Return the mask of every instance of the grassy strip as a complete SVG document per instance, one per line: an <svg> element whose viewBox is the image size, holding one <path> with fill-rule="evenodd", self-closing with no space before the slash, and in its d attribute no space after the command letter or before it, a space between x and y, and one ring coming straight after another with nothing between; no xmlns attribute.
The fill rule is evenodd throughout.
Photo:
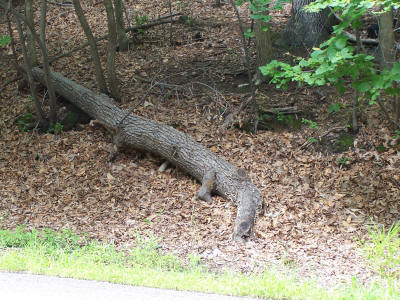
<svg viewBox="0 0 400 300"><path fill-rule="evenodd" d="M97 280L152 287L210 292L230 295L282 299L400 299L400 292L398 286L398 280L384 280L376 281L368 287L359 286L355 279L352 285L344 286L330 290L325 290L310 281L300 281L296 276L271 270L249 276L242 274L228 271L221 274L210 272L200 264L199 258L195 256L188 257L185 262L175 256L159 254L157 242L154 238L145 239L138 234L136 247L128 249L118 250L111 244L102 244L77 235L70 231L64 230L59 233L47 229L40 232L34 230L30 231L21 226L14 231L0 230L0 245L3 249L0 253L0 269L14 271L28 271L34 273Z"/></svg>

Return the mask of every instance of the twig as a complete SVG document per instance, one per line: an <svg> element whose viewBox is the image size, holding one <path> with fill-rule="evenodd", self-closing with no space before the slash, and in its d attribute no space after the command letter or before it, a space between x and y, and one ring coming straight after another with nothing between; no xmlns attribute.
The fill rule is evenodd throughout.
<svg viewBox="0 0 400 300"><path fill-rule="evenodd" d="M256 101L255 92L255 87L252 78L251 70L250 55L249 50L246 44L246 40L245 38L243 25L240 16L239 11L234 1L230 0L231 6L232 6L237 17L240 31L240 35L242 40L242 45L244 49L247 68L248 78L251 90L251 96L250 100L251 100L253 104L254 116L254 133L258 132L257 131L258 124L259 120L258 115L258 109ZM246 100L246 106L248 102ZM245 107L243 105L242 109Z"/></svg>
<svg viewBox="0 0 400 300"><path fill-rule="evenodd" d="M324 137L331 133L331 132L338 131L345 131L346 129L346 127L342 127L344 126L340 127L335 127L331 128L317 138L320 140ZM308 148L312 143L312 142L308 140L301 145L296 153L297 153L303 149L306 148Z"/></svg>
<svg viewBox="0 0 400 300"><path fill-rule="evenodd" d="M126 8L126 4L125 6L124 1L121 1L122 7L124 11L125 17L127 21L128 27L131 27L131 25L128 13Z"/></svg>
<svg viewBox="0 0 400 300"><path fill-rule="evenodd" d="M15 76L17 77L7 80L0 88L0 92L2 92L6 87L8 85L12 83L21 79L22 79L22 76Z"/></svg>
<svg viewBox="0 0 400 300"><path fill-rule="evenodd" d="M121 120L118 124L117 127L120 127L125 119L140 105L144 102L147 97L152 89L156 86L158 85L152 83L150 87L138 102L130 109L129 110L126 114Z"/></svg>
<svg viewBox="0 0 400 300"><path fill-rule="evenodd" d="M169 88L174 89L177 91L180 89L188 89L191 94L193 95L193 93L192 89L194 84L200 85L205 87L209 89L215 93L216 100L217 99L221 98L226 101L226 100L224 96L216 89L204 83L196 81L187 83L182 85L167 83L160 81L155 81L154 79L150 80L136 75L132 77L150 84L150 86L147 90L145 94L127 113L121 120L118 124L117 126L121 126L123 122L128 116L131 113L139 106L143 103L149 94L152 89L158 86L159 87L165 87ZM167 77L172 77L172 75Z"/></svg>
<svg viewBox="0 0 400 300"><path fill-rule="evenodd" d="M296 106L291 107L291 106L288 107L279 107L268 109L262 109L262 113L263 112L274 114L280 113L287 114L297 114L303 112L299 110L298 109Z"/></svg>
<svg viewBox="0 0 400 300"><path fill-rule="evenodd" d="M160 20L166 18L164 17L160 17L160 18L153 21L149 23L143 25L131 27L126 28L125 30L126 32L131 31L136 31L142 29L146 29L150 28L154 26L170 23L171 22L170 20L164 21ZM88 41L80 46L69 51L65 53L59 55L50 59L50 63L52 63L57 60L64 57L69 56L74 53L87 47L89 45ZM95 39L96 43L108 38L108 34L107 34ZM179 22L179 20L173 20L173 22ZM178 14L173 14L176 15L180 15Z"/></svg>
<svg viewBox="0 0 400 300"><path fill-rule="evenodd" d="M5 13L7 20L7 25L8 33L11 39L10 43L12 52L12 55L15 61L17 61L17 57L15 45L15 41L13 35L13 31L11 25L10 13L10 9L8 7Z"/></svg>
<svg viewBox="0 0 400 300"><path fill-rule="evenodd" d="M173 43L173 39L172 26L172 16L170 19L171 23L170 24L170 44L172 47ZM168 0L169 9L169 13L172 14L172 5L171 0Z"/></svg>
<svg viewBox="0 0 400 300"><path fill-rule="evenodd" d="M360 42L363 44L375 45L379 44L379 41L376 39L360 39ZM357 43L357 39L355 35L350 33L346 31L343 31L343 34L348 37L351 42Z"/></svg>
<svg viewBox="0 0 400 300"><path fill-rule="evenodd" d="M63 3L59 3L56 1L51 1L48 3L55 5L64 7L68 7L69 8L73 6L72 3L67 3L61 2Z"/></svg>
<svg viewBox="0 0 400 300"><path fill-rule="evenodd" d="M382 111L387 119L394 127L398 129L399 127L400 129L400 124L396 123L390 116L388 112L384 106L384 105L381 100L379 96L377 99L377 102Z"/></svg>
<svg viewBox="0 0 400 300"><path fill-rule="evenodd" d="M254 20L252 17L251 21L251 25L250 32L253 32L254 28ZM248 40L248 45L246 46L250 47L251 41L251 37L249 37Z"/></svg>

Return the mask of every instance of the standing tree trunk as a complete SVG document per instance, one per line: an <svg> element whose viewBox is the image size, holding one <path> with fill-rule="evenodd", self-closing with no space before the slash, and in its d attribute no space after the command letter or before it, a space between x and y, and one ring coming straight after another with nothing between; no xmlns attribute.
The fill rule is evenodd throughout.
<svg viewBox="0 0 400 300"><path fill-rule="evenodd" d="M115 67L115 62L117 38L116 23L114 15L114 11L111 0L104 0L104 4L107 14L108 32L109 38L108 36L107 56L107 60L106 64L107 68L108 83L110 88L110 94L116 101L120 101L121 97L120 96L118 85L118 81L116 76Z"/></svg>
<svg viewBox="0 0 400 300"><path fill-rule="evenodd" d="M98 120L108 129L114 133L114 146L131 147L159 155L202 182L202 186L199 193L199 197L208 201L211 193L216 193L233 201L238 207L234 230L234 238L239 241L246 240L252 236L257 210L261 207L262 199L260 192L243 169L237 169L232 165L186 135L172 127L130 114L111 103L110 98L105 95L98 95L57 73L52 72L52 83L60 95L80 108L92 117ZM45 84L43 71L37 67L32 70L35 79Z"/></svg>
<svg viewBox="0 0 400 300"><path fill-rule="evenodd" d="M315 13L308 13L303 10L304 6L310 4L314 0L292 0L292 15L278 43L279 45L293 47L303 47L310 48L318 45L329 37L331 31L331 27L334 23L335 19L333 15L329 16L330 12L328 8Z"/></svg>
<svg viewBox="0 0 400 300"><path fill-rule="evenodd" d="M257 67L256 80L256 84L265 81L266 77L262 75L261 70L260 72L259 67L263 66L271 61L272 53L272 48L270 31L269 24L264 22L263 20L257 19L255 22L255 27L254 29L255 33L256 51L257 55L256 59ZM266 16L268 15L268 11L267 10L259 12ZM257 13L256 11L252 13Z"/></svg>
<svg viewBox="0 0 400 300"><path fill-rule="evenodd" d="M38 61L37 57L35 44L34 39L32 35L32 33L28 27L27 32L27 51L30 61L31 66L36 66L38 65ZM32 3L33 5L33 0L26 0L25 3L25 16L28 21L33 25L34 23L33 10Z"/></svg>
<svg viewBox="0 0 400 300"><path fill-rule="evenodd" d="M380 63L383 68L390 69L392 68L395 61L395 48L393 28L393 14L391 10L379 15L379 53Z"/></svg>
<svg viewBox="0 0 400 300"><path fill-rule="evenodd" d="M100 59L95 39L92 33L88 23L84 15L82 8L80 4L80 0L72 0L74 8L80 23L89 43L91 55L94 64L95 70L96 81L100 91L105 94L108 94L107 84L106 83L101 65Z"/></svg>
<svg viewBox="0 0 400 300"><path fill-rule="evenodd" d="M49 72L50 72L46 42L46 33L47 11L47 0L42 0L41 10L40 27L39 39L40 39L42 54L44 68ZM49 94L50 114L50 125L54 125L57 119L56 102L56 97L54 89L51 83L48 89Z"/></svg>
<svg viewBox="0 0 400 300"><path fill-rule="evenodd" d="M36 114L36 118L39 128L47 128L47 122L43 111L40 103L37 96L36 84L35 84L33 76L32 71L31 59L28 54L27 48L25 45L25 36L22 27L21 22L16 16L15 18L16 24L19 37L20 38L21 48L23 56L24 66L26 70L26 74L31 94L35 107ZM9 0L9 1L11 6L11 0Z"/></svg>
<svg viewBox="0 0 400 300"><path fill-rule="evenodd" d="M118 40L118 44L119 50L123 52L129 50L129 41L127 37L125 27L123 15L122 8L123 5L122 0L114 0L115 16L117 31Z"/></svg>
<svg viewBox="0 0 400 300"><path fill-rule="evenodd" d="M379 15L379 46L378 51L379 59L381 67L390 70L393 66L395 62L396 52L395 40L394 36L393 27L393 12L394 11L390 10ZM400 116L400 99L398 94L394 94L392 101L392 113L393 123L398 125L396 129L398 129ZM397 87L398 83L393 83L393 88Z"/></svg>
<svg viewBox="0 0 400 300"><path fill-rule="evenodd" d="M56 121L56 109L55 111L56 98L54 89L50 81L50 66L48 56L48 51L45 44L36 32L33 23L23 15L18 12L13 8L11 7L11 11L14 17L17 18L20 22L23 21L26 25L30 31L34 40L34 41L38 43L41 51L43 69L44 71L44 76L47 88L48 88L50 103L51 110L50 117L50 125L54 125ZM0 1L0 6L7 10L8 5ZM46 16L46 14L43 15Z"/></svg>

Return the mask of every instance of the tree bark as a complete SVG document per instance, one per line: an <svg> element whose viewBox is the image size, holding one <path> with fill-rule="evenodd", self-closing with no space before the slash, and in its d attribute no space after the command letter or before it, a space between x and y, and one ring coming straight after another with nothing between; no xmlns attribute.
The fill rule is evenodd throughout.
<svg viewBox="0 0 400 300"><path fill-rule="evenodd" d="M141 117L130 114L114 105L109 97L103 94L97 95L86 88L64 77L60 73L52 72L51 81L60 95L71 102L115 132L119 140L124 146L151 152L166 159L203 183L203 190L205 183L211 191L232 200L238 207L237 217L235 222L234 235L235 240L244 241L251 237L256 216L256 212L261 205L262 199L260 192L243 169L238 169L186 135L169 126L158 123ZM35 79L45 84L43 71L37 67L32 70Z"/></svg>
<svg viewBox="0 0 400 300"><path fill-rule="evenodd" d="M129 41L126 34L124 21L123 16L122 7L123 5L122 0L114 0L115 13L116 27L117 31L118 41L119 50L123 52L129 50Z"/></svg>
<svg viewBox="0 0 400 300"><path fill-rule="evenodd" d="M255 22L255 27L254 29L255 33L256 51L257 55L256 57L257 69L256 78L258 83L262 82L266 80L266 76L263 76L259 68L260 67L265 65L271 61L272 53L272 49L271 36L270 31L269 24L264 22L263 20L257 19ZM268 15L268 11L263 11L261 14Z"/></svg>
<svg viewBox="0 0 400 300"><path fill-rule="evenodd" d="M43 45L41 48L44 68L50 70L50 64L48 60L48 53L46 43L46 33L47 11L47 0L42 0L41 11L40 23L40 27L39 38L41 42L39 42ZM48 88L49 95L50 113L50 125L54 125L57 119L56 102L56 96L53 87L50 85Z"/></svg>
<svg viewBox="0 0 400 300"><path fill-rule="evenodd" d="M32 33L28 27L27 32L27 47L28 55L30 60L30 64L33 66L37 66L38 62L36 50L34 39L32 35ZM26 0L25 3L25 16L27 20L33 24L34 24L33 10L32 3L33 5L33 0Z"/></svg>
<svg viewBox="0 0 400 300"><path fill-rule="evenodd" d="M393 15L391 10L379 15L379 56L380 63L383 68L390 69L392 68L395 61L395 53L396 49L394 40L393 25Z"/></svg>
<svg viewBox="0 0 400 300"><path fill-rule="evenodd" d="M107 15L108 33L109 35L107 47L107 59L106 63L107 71L108 82L110 90L110 94L116 101L120 101L121 98L118 86L118 81L116 76L115 67L115 61L117 41L116 20L115 22L114 11L113 6L111 0L103 0Z"/></svg>
<svg viewBox="0 0 400 300"><path fill-rule="evenodd" d="M303 47L310 48L318 45L329 37L331 31L330 27L334 24L335 20L334 16L329 16L330 12L328 8L316 13L308 13L303 10L304 7L315 0L292 0L292 15L278 43L280 45L292 47Z"/></svg>
<svg viewBox="0 0 400 300"><path fill-rule="evenodd" d="M92 33L88 23L85 17L79 0L73 0L74 9L84 32L88 41L90 47L90 51L93 62L95 68L95 72L96 80L99 90L107 95L108 91L101 64L95 39Z"/></svg>
<svg viewBox="0 0 400 300"><path fill-rule="evenodd" d="M29 30L32 35L33 39L38 43L41 51L42 59L42 63L44 71L44 76L47 84L46 85L48 89L50 102L49 100L51 110L50 113L50 125L54 125L56 121L56 114L55 107L56 101L54 89L51 83L49 78L50 74L50 70L48 56L48 52L46 46L36 32L32 20L27 19L26 17L18 12L13 8L10 9L14 17L25 23ZM0 6L7 10L6 4L0 2Z"/></svg>
<svg viewBox="0 0 400 300"><path fill-rule="evenodd" d="M37 96L37 92L36 87L33 76L32 71L31 59L28 54L27 48L25 45L25 36L22 28L21 21L16 17L15 19L20 40L22 53L23 55L24 66L26 70L26 74L28 81L31 94L35 107L36 112L36 116L39 127L46 128L47 124L43 110Z"/></svg>

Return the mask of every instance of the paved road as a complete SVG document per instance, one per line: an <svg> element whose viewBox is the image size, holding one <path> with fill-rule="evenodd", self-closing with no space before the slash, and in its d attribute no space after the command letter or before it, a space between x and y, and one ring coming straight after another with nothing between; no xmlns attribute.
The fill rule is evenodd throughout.
<svg viewBox="0 0 400 300"><path fill-rule="evenodd" d="M10 300L18 299L27 300L86 300L128 300L136 299L141 300L245 300L253 298L246 298L223 296L212 294L159 289L129 286L125 285L94 281L80 280L67 278L51 277L39 275L33 275L21 273L14 273L0 272L0 298Z"/></svg>

